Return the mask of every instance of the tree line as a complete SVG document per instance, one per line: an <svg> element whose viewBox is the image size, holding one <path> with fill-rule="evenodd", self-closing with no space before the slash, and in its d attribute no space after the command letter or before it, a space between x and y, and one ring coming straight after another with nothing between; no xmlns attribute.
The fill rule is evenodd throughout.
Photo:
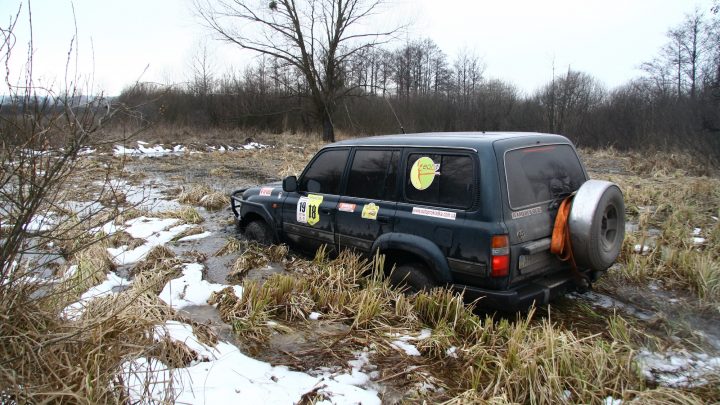
<svg viewBox="0 0 720 405"><path fill-rule="evenodd" d="M203 48L192 61L192 78L186 84L167 87L154 84L138 84L123 91L117 101L130 105L138 105L144 119L160 123L201 127L220 126L260 131L316 133L319 112L323 124L353 135L366 135L408 132L448 131L535 131L565 134L581 146L598 147L612 146L620 149L675 148L691 149L714 159L720 158L720 27L714 10L706 15L699 11L685 17L681 24L668 30L667 41L654 58L641 64L641 75L614 89L608 89L589 73L566 68L554 71L550 81L530 94L525 94L512 83L486 77L484 61L471 51L461 51L452 59L430 38L413 40L394 47L387 43L355 47L334 64L332 80L337 89L325 107L312 98L325 78L321 72L313 86L303 68L280 57L262 52L252 65L220 75L214 74L207 50Z"/></svg>

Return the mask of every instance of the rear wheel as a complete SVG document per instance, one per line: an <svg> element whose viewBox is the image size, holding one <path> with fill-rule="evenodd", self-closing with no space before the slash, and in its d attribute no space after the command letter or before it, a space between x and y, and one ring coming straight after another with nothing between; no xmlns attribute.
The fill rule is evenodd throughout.
<svg viewBox="0 0 720 405"><path fill-rule="evenodd" d="M268 226L264 221L260 220L253 220L246 226L244 234L246 238L257 241L261 244L266 245L270 245L273 241L272 232Z"/></svg>
<svg viewBox="0 0 720 405"><path fill-rule="evenodd" d="M393 285L403 288L406 293L413 294L425 290L427 290L435 286L435 282L429 274L426 266L420 263L409 263L398 266L394 269L390 275L390 280Z"/></svg>

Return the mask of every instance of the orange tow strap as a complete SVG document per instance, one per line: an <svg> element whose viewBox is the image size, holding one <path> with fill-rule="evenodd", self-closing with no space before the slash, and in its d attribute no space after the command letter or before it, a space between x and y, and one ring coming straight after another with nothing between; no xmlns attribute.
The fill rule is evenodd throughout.
<svg viewBox="0 0 720 405"><path fill-rule="evenodd" d="M552 235L550 251L554 254L562 261L569 262L573 275L579 280L586 278L579 272L573 254L568 220L574 196L574 193L564 199L560 206L554 223L554 227Z"/></svg>

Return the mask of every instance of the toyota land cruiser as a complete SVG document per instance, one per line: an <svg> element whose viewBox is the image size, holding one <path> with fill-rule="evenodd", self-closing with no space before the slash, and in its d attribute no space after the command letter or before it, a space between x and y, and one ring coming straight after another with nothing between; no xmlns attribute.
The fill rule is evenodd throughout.
<svg viewBox="0 0 720 405"><path fill-rule="evenodd" d="M471 133L428 133L360 138L326 145L316 154L299 177L289 176L281 182L235 191L231 197L231 206L241 230L250 238L266 243L285 242L297 249L313 252L322 245L334 250L349 248L369 256L379 253L386 255L386 267L392 281L416 290L442 284L463 292L467 298L480 297L479 306L510 310L546 303L555 295L574 288L579 283L593 280L617 259L624 235L624 201L618 186L608 182L589 179L572 143L564 136L535 133ZM559 204L568 197L574 198L567 222L572 251L571 260L561 260L550 250Z"/></svg>

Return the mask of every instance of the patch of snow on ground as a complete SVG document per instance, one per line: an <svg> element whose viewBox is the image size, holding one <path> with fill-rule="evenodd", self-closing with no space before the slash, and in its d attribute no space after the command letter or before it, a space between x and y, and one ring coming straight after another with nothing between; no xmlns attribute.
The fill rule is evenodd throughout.
<svg viewBox="0 0 720 405"><path fill-rule="evenodd" d="M623 400L621 399L616 399L610 396L607 396L603 402L604 405L621 405L623 404Z"/></svg>
<svg viewBox="0 0 720 405"><path fill-rule="evenodd" d="M192 349L207 356L206 360L170 371L160 362L142 358L124 363L122 375L132 402L138 401L147 402L171 398L177 403L208 404L260 403L277 404L299 403L304 394L314 391L325 400L318 403L347 404L381 404L376 391L355 386L367 382L367 376L359 372L331 377L324 376L316 377L301 372L291 371L285 366L273 366L246 356L235 346L226 342L220 342L212 349L191 337L191 328L178 323L168 323L156 330L156 337L169 336L175 340L185 342Z"/></svg>
<svg viewBox="0 0 720 405"><path fill-rule="evenodd" d="M114 273L108 273L106 280L100 284L91 288L81 296L80 300L70 305L63 310L62 316L70 320L77 320L82 314L90 301L97 298L103 297L107 295L114 294L113 289L124 287L131 285L130 281L118 276Z"/></svg>
<svg viewBox="0 0 720 405"><path fill-rule="evenodd" d="M129 148L122 145L115 145L114 147L113 154L116 156L122 156L126 155L133 156L160 156L169 154L174 152L174 150L166 149L161 145L156 145L152 147L145 147L149 144L147 142L137 141L137 148Z"/></svg>
<svg viewBox="0 0 720 405"><path fill-rule="evenodd" d="M322 315L322 314L315 312L313 312L307 317L311 320L319 320Z"/></svg>
<svg viewBox="0 0 720 405"><path fill-rule="evenodd" d="M240 147L246 150L257 149L262 149L270 147L268 145L264 145L256 142L251 142L247 144Z"/></svg>
<svg viewBox="0 0 720 405"><path fill-rule="evenodd" d="M634 247L634 251L635 253L639 253L644 255L650 252L651 248L652 247L646 244L644 245L638 244L637 243Z"/></svg>
<svg viewBox="0 0 720 405"><path fill-rule="evenodd" d="M396 333L394 334L388 334L388 336L395 337L399 337L390 344L396 348L405 351L406 354L412 356L420 356L420 353L417 349L413 344L407 343L410 341L423 340L428 338L432 335L432 330L426 328L421 330L417 336L401 335Z"/></svg>
<svg viewBox="0 0 720 405"><path fill-rule="evenodd" d="M185 344L190 350L194 351L197 355L196 361L208 361L216 359L215 350L200 342L193 332L192 326L187 324L176 321L167 321L164 325L156 326L154 332L154 339L157 341L167 338Z"/></svg>
<svg viewBox="0 0 720 405"><path fill-rule="evenodd" d="M191 235L184 237L179 239L178 242L183 242L192 241L196 240L203 239L212 235L212 232L207 231L199 234Z"/></svg>
<svg viewBox="0 0 720 405"><path fill-rule="evenodd" d="M189 306L207 305L207 301L212 293L219 291L228 286L221 284L211 283L202 279L202 275L203 265L196 263L185 264L181 277L169 281L164 287L159 296L166 303L176 310ZM242 286L233 286L235 294L239 297L242 295Z"/></svg>
<svg viewBox="0 0 720 405"><path fill-rule="evenodd" d="M647 379L660 385L675 388L700 386L708 383L708 377L720 375L720 357L712 357L705 353L699 353L683 351L668 351L664 353L652 352L644 348L636 355L635 359L640 366L643 374Z"/></svg>
<svg viewBox="0 0 720 405"><path fill-rule="evenodd" d="M143 216L127 221L125 231L130 234L133 238L145 239L146 243L133 249L129 249L125 245L118 248L109 248L107 249L114 262L119 265L126 265L135 263L141 260L156 246L164 245L169 242L179 234L192 227L192 225L178 225L166 230L166 228L178 222L180 220L169 218L171 219L148 218Z"/></svg>
<svg viewBox="0 0 720 405"><path fill-rule="evenodd" d="M109 186L118 192L122 192L125 196L128 204L142 210L153 212L160 212L178 209L182 206L175 200L169 200L162 194L158 188L153 187L149 184L142 186L135 186L123 180L112 180Z"/></svg>
<svg viewBox="0 0 720 405"><path fill-rule="evenodd" d="M392 346L405 352L407 355L412 356L420 356L421 354L415 346L402 340L396 340L392 342L391 343Z"/></svg>

